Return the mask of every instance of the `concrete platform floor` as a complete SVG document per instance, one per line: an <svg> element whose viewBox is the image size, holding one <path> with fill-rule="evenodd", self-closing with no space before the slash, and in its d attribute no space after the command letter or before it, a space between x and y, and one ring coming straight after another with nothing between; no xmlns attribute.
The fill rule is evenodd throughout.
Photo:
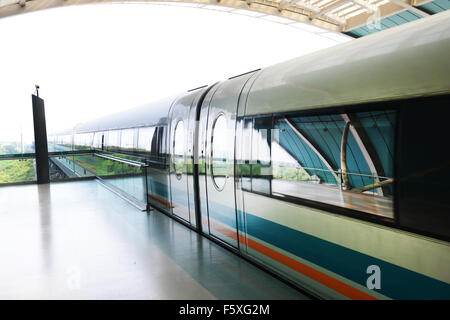
<svg viewBox="0 0 450 320"><path fill-rule="evenodd" d="M140 211L95 181L53 183L48 185L31 185L0 187L0 299L307 299L304 295L214 243L159 212L153 210L150 215Z"/></svg>

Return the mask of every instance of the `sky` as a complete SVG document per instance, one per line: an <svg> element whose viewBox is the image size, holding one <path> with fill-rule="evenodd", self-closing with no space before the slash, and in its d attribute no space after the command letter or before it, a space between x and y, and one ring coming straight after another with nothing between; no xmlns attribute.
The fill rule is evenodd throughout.
<svg viewBox="0 0 450 320"><path fill-rule="evenodd" d="M266 20L272 17L258 18L216 10L189 7L164 4L101 4L73 6L44 10L0 19L0 141L20 139L21 127L26 141L33 138L32 123L31 94L35 92L35 83L40 86L39 94L45 101L48 133L70 128L77 124L112 113L128 109L206 84L211 84L238 74L264 67L338 44L349 39L298 23L288 25Z"/></svg>

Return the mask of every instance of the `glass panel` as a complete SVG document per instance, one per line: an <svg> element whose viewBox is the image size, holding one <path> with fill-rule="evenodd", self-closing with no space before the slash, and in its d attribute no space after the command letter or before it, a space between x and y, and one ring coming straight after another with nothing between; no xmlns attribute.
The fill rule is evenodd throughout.
<svg viewBox="0 0 450 320"><path fill-rule="evenodd" d="M74 150L78 150L82 149L83 143L84 145L83 138L82 134L75 134L74 137Z"/></svg>
<svg viewBox="0 0 450 320"><path fill-rule="evenodd" d="M414 103L408 103L401 115L400 138L400 153L398 161L401 165L398 170L398 184L400 188L398 193L400 225L449 239L450 235L450 189L449 185L450 179L450 154L448 144L449 128L447 111L450 104L450 96L445 95L431 98L421 99Z"/></svg>
<svg viewBox="0 0 450 320"><path fill-rule="evenodd" d="M169 177L167 167L161 164L153 163L147 168L148 197L148 200L151 205L166 210L170 210L169 193Z"/></svg>
<svg viewBox="0 0 450 320"><path fill-rule="evenodd" d="M105 159L97 158L97 162L99 166L104 165L104 161L109 161L109 165L111 169L107 174L102 176L103 179L129 196L134 198L142 203L146 203L145 190L145 176L143 171L141 167L135 166L129 164Z"/></svg>
<svg viewBox="0 0 450 320"><path fill-rule="evenodd" d="M152 139L155 131L155 127L149 127L145 128L139 128L138 139L138 151L145 152L149 152L151 151Z"/></svg>
<svg viewBox="0 0 450 320"><path fill-rule="evenodd" d="M72 143L72 135L61 135L63 136L58 136L57 141L56 151L72 151L73 148Z"/></svg>
<svg viewBox="0 0 450 320"><path fill-rule="evenodd" d="M134 134L135 130L133 129L123 129L121 133L121 150L126 151L133 151L134 149Z"/></svg>
<svg viewBox="0 0 450 320"><path fill-rule="evenodd" d="M216 189L220 191L224 188L226 182L229 174L228 171L227 164L229 145L229 136L227 130L227 124L226 119L224 115L219 115L215 122L213 127L212 138L212 175L213 179Z"/></svg>
<svg viewBox="0 0 450 320"><path fill-rule="evenodd" d="M72 159L70 159L73 163L73 169L77 177L91 177L96 175L96 164L95 160L96 156L92 154L88 155L82 155L70 157Z"/></svg>
<svg viewBox="0 0 450 320"><path fill-rule="evenodd" d="M252 163L251 167L252 175L252 191L260 192L270 194L271 192L271 178L272 178L271 161L272 117L262 117L254 119L254 129L252 135Z"/></svg>
<svg viewBox="0 0 450 320"><path fill-rule="evenodd" d="M109 131L107 135L106 146L108 151L111 151L118 150L120 146L120 130L112 130L114 131Z"/></svg>
<svg viewBox="0 0 450 320"><path fill-rule="evenodd" d="M58 151L56 147L56 142L57 136L53 135L49 136L48 135L48 139L47 143L48 147L48 152L54 152Z"/></svg>
<svg viewBox="0 0 450 320"><path fill-rule="evenodd" d="M117 160L103 158L93 154L85 154L87 155L67 156L58 156L50 157L50 174L52 180L58 180L70 178L91 177L98 176L129 196L142 203L146 203L145 184L145 173L143 167L121 162Z"/></svg>
<svg viewBox="0 0 450 320"><path fill-rule="evenodd" d="M242 188L247 190L251 190L251 159L252 145L252 141L251 136L252 138L253 119L244 119L243 137L242 160L243 163L240 164L240 172L242 179Z"/></svg>
<svg viewBox="0 0 450 320"><path fill-rule="evenodd" d="M301 116L277 117L274 122L273 157L272 155L273 170L272 191L275 195L307 199L386 217L393 218L393 165L395 122L396 112L391 110L318 116ZM253 191L255 186L253 182Z"/></svg>
<svg viewBox="0 0 450 320"><path fill-rule="evenodd" d="M160 157L167 153L166 148L166 127L159 127L158 130L158 156Z"/></svg>
<svg viewBox="0 0 450 320"><path fill-rule="evenodd" d="M96 132L94 135L94 139L93 146L95 149L100 149L102 148L103 132Z"/></svg>
<svg viewBox="0 0 450 320"><path fill-rule="evenodd" d="M71 151L72 149L72 135L58 135L53 138L54 143L52 150L57 152L64 151ZM49 150L50 152L50 147Z"/></svg>
<svg viewBox="0 0 450 320"><path fill-rule="evenodd" d="M76 178L90 177L94 177L96 174L96 164L95 157L92 153L88 155L70 156L55 156L49 157L49 171L51 180L60 180Z"/></svg>
<svg viewBox="0 0 450 320"><path fill-rule="evenodd" d="M0 154L13 154L34 153L34 135L33 114L29 105L21 103L11 105L1 104L2 112L0 119ZM4 85L2 87L2 96L6 94ZM0 68L0 75L4 69Z"/></svg>
<svg viewBox="0 0 450 320"><path fill-rule="evenodd" d="M93 133L82 133L80 134L75 134L74 137L74 149L77 150L87 150L91 149L93 137Z"/></svg>

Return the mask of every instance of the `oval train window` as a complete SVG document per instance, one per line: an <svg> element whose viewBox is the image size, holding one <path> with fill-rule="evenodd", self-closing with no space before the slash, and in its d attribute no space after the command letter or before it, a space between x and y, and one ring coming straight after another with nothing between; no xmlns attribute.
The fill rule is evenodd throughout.
<svg viewBox="0 0 450 320"><path fill-rule="evenodd" d="M228 177L227 159L228 147L230 138L227 131L227 122L225 116L221 113L216 119L213 126L212 137L212 176L215 187L219 191L223 190Z"/></svg>
<svg viewBox="0 0 450 320"><path fill-rule="evenodd" d="M185 140L185 134L183 121L180 120L177 124L175 129L174 140L173 144L174 144L173 151L174 149L173 156L173 163L175 174L177 179L181 179L184 170L184 162Z"/></svg>

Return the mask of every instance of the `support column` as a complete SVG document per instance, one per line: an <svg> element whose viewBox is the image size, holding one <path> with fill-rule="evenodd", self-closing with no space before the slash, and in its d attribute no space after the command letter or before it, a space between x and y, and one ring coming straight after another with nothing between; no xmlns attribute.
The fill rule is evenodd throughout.
<svg viewBox="0 0 450 320"><path fill-rule="evenodd" d="M34 127L35 147L36 165L37 184L46 184L50 182L49 174L48 151L47 139L46 126L44 104L44 100L37 95L32 94L32 99L33 115Z"/></svg>

